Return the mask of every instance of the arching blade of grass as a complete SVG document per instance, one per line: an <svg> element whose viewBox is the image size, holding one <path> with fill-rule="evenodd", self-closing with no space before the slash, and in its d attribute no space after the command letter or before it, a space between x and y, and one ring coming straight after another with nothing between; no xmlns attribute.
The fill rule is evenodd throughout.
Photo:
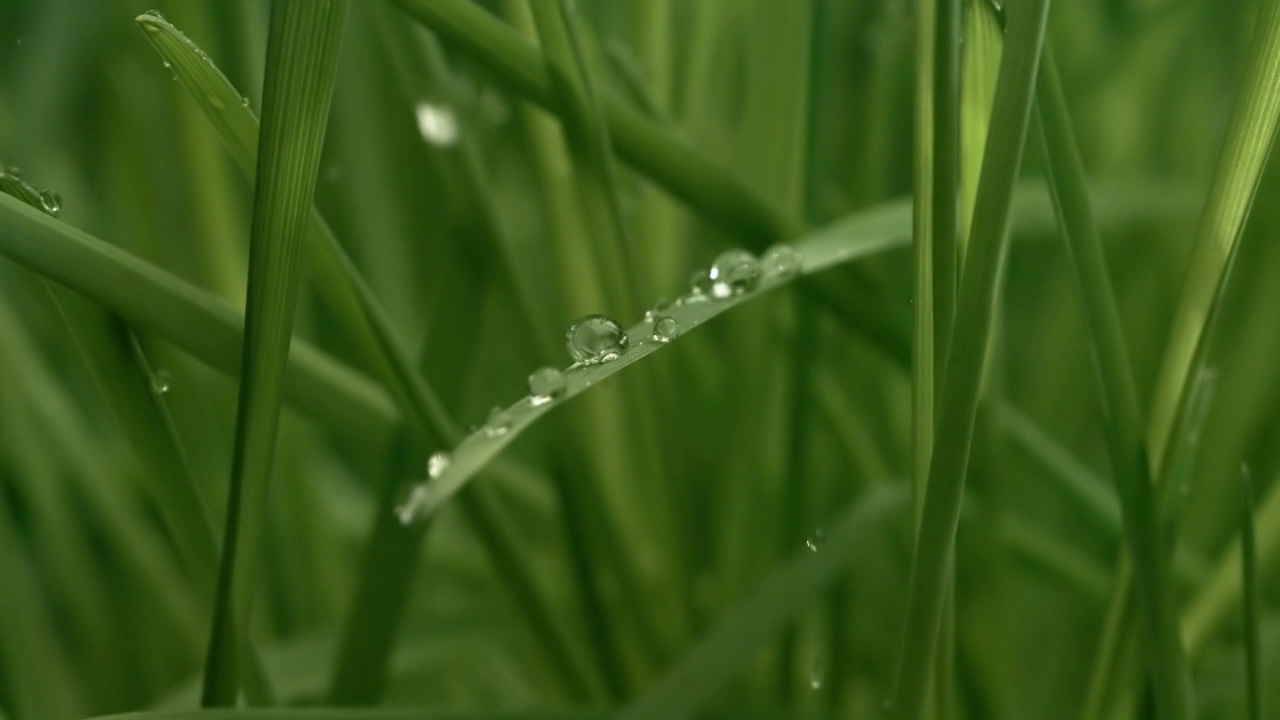
<svg viewBox="0 0 1280 720"><path fill-rule="evenodd" d="M794 237L801 229L798 221L756 194L727 171L704 158L683 139L606 92L600 99L604 123L617 155L709 219L732 232L735 239L758 253L771 243ZM555 91L549 61L520 34L467 0L392 0L397 5L447 40L457 44L527 98L562 117L568 113ZM876 306L884 302L856 282L836 283L813 281L801 285L838 317L863 334L890 357L905 367L909 358L909 341L895 324L886 322L884 309ZM857 279L857 273L851 269L850 278Z"/></svg>
<svg viewBox="0 0 1280 720"><path fill-rule="evenodd" d="M240 388L224 540L202 701L204 705L234 705L239 685L238 661L247 635L283 386L297 296L300 252L308 210L311 205L337 67L337 55L347 8L346 0L281 0L272 5L264 88L264 121L260 137L253 218L250 237L250 262Z"/></svg>
<svg viewBox="0 0 1280 720"><path fill-rule="evenodd" d="M1087 195L1087 180L1070 121L1068 107L1051 49L1046 44L1037 91L1037 117L1050 173L1050 185L1086 312L1102 391L1105 430L1114 478L1120 498L1126 544L1132 559L1149 663L1159 717L1186 718L1191 714L1190 678L1178 633L1176 609L1168 572L1169 556L1143 437L1143 423L1129 354L1102 244Z"/></svg>
<svg viewBox="0 0 1280 720"><path fill-rule="evenodd" d="M843 570L872 547L873 536L909 505L907 495L900 486L882 488L848 506L831 525L823 549L815 553L802 549L769 574L751 593L726 614L647 692L617 716L619 720L678 720L694 716L740 668L752 659L757 649L809 606Z"/></svg>
<svg viewBox="0 0 1280 720"><path fill-rule="evenodd" d="M0 193L0 254L117 312L133 326L167 340L211 366L234 376L239 370L242 318L230 305L131 254ZM365 377L299 339L292 344L285 390L292 404L322 420L337 433L364 445L385 441L397 419L396 411L382 389Z"/></svg>
<svg viewBox="0 0 1280 720"><path fill-rule="evenodd" d="M1237 249L1280 119L1280 0L1265 0L1259 9L1245 73L1229 125L1193 249L1166 351L1157 378L1147 437L1152 459L1159 475L1163 474L1171 440L1184 412L1204 356L1204 338L1216 312L1217 299Z"/></svg>
<svg viewBox="0 0 1280 720"><path fill-rule="evenodd" d="M990 134L1002 142L987 146L974 214L973 235L965 260L956 314L937 414L937 437L914 555L906 611L906 624L893 701L895 718L920 718L924 711L947 590L981 384L1010 228L1010 213L1028 128L1036 73L1048 12L1049 0L1034 0L1012 6L1010 31L998 81Z"/></svg>

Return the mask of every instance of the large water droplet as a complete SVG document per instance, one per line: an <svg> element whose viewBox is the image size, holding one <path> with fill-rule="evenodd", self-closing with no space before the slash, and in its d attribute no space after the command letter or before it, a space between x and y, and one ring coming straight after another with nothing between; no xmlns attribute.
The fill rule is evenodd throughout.
<svg viewBox="0 0 1280 720"><path fill-rule="evenodd" d="M55 216L59 215L62 205L62 201L60 196L56 191L46 190L39 193L39 199L42 207L46 213Z"/></svg>
<svg viewBox="0 0 1280 720"><path fill-rule="evenodd" d="M755 288L760 276L760 265L754 256L743 250L729 250L718 256L714 262L708 275L711 284L711 294L717 298L726 298L747 292Z"/></svg>
<svg viewBox="0 0 1280 720"><path fill-rule="evenodd" d="M587 365L609 362L617 359L626 351L628 344L628 337L619 325L603 315L589 315L580 319L569 328L566 334L566 347L573 361Z"/></svg>
<svg viewBox="0 0 1280 720"><path fill-rule="evenodd" d="M790 245L784 244L777 244L766 250L761 261L762 270L765 277L772 279L783 279L791 277L800 272L801 260L799 253Z"/></svg>
<svg viewBox="0 0 1280 720"><path fill-rule="evenodd" d="M664 316L658 318L653 322L652 331L652 338L656 341L664 343L669 342L679 335L680 331L679 323L673 318Z"/></svg>
<svg viewBox="0 0 1280 720"><path fill-rule="evenodd" d="M170 373L167 370L161 369L154 372L152 378L152 388L154 392L161 395L166 394L171 390L173 381Z"/></svg>
<svg viewBox="0 0 1280 720"><path fill-rule="evenodd" d="M449 147L457 142L459 131L457 119L452 109L446 106L438 105L424 101L418 103L415 109L417 124L420 133L424 140L433 145L440 147Z"/></svg>
<svg viewBox="0 0 1280 720"><path fill-rule="evenodd" d="M445 452L436 452L429 457L427 463L427 474L429 479L435 479L441 476L451 463L451 456Z"/></svg>
<svg viewBox="0 0 1280 720"><path fill-rule="evenodd" d="M543 367L533 372L528 378L528 386L532 404L536 406L545 404L562 395L566 390L566 382L562 372L554 367Z"/></svg>
<svg viewBox="0 0 1280 720"><path fill-rule="evenodd" d="M826 539L824 531L820 528L813 531L805 541L806 547L812 552L817 552L825 545Z"/></svg>

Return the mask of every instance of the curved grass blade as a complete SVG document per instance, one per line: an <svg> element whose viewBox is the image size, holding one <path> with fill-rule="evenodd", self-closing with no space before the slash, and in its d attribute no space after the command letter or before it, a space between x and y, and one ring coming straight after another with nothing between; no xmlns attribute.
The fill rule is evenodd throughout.
<svg viewBox="0 0 1280 720"><path fill-rule="evenodd" d="M812 604L840 573L872 547L871 538L900 513L908 509L908 497L903 486L888 486L879 489L847 507L830 527L825 544L820 552L799 551L774 570L746 597L731 610L646 693L617 715L618 720L677 720L694 716L740 668L754 657L754 651Z"/></svg>
<svg viewBox="0 0 1280 720"><path fill-rule="evenodd" d="M1259 9L1245 73L1231 118L1192 252L1166 350L1157 379L1147 437L1150 453L1159 475L1164 472L1170 444L1184 415L1199 368L1203 367L1205 338L1216 313L1217 301L1231 265L1280 122L1280 0L1266 0Z"/></svg>
<svg viewBox="0 0 1280 720"><path fill-rule="evenodd" d="M210 366L232 375L238 372L243 319L229 304L123 250L46 215L10 197L0 194L0 254L117 312L134 327L167 340ZM384 442L398 418L390 399L376 384L302 340L292 342L285 391L292 404L324 421L335 432L364 445Z"/></svg>
<svg viewBox="0 0 1280 720"><path fill-rule="evenodd" d="M239 685L239 660L246 637L281 403L283 382L296 306L301 245L308 211L311 206L337 66L337 55L347 8L346 0L279 0L272 6L265 74L263 126L260 138L250 250L249 276L241 378L224 540L202 701L205 706L235 704Z"/></svg>
<svg viewBox="0 0 1280 720"><path fill-rule="evenodd" d="M1037 115L1050 173L1050 184L1063 234L1069 249L1088 320L1101 385L1106 431L1114 478L1120 498L1126 544L1131 558L1159 717L1187 718L1191 712L1190 677L1177 627L1177 619L1169 577L1169 557L1146 452L1136 384L1102 244L1087 196L1087 181L1070 122L1068 107L1051 49L1046 44L1037 91Z"/></svg>
<svg viewBox="0 0 1280 720"><path fill-rule="evenodd" d="M1033 92L1049 8L1049 0L1033 0L1014 5L994 103L991 134L1004 140L1001 144L987 146L974 214L973 235L963 267L956 318L946 362L945 376L937 413L937 443L933 451L906 607L906 623L893 703L895 717L916 719L924 714L950 572L980 390L1010 228L1010 213L1030 118Z"/></svg>

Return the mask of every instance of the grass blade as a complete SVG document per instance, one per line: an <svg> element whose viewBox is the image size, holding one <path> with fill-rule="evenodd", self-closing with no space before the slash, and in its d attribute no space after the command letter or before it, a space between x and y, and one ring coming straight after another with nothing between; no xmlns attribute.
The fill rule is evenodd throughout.
<svg viewBox="0 0 1280 720"><path fill-rule="evenodd" d="M924 711L942 613L946 596L981 383L1009 231L1010 210L1029 123L1035 77L1048 14L1048 0L1035 0L1013 6L1010 31L1000 71L992 122L992 136L1003 138L1005 143L987 147L975 209L973 239L967 252L937 418L938 437L947 439L934 448L911 574L906 614L906 626L897 675L893 711L898 718L920 718Z"/></svg>
<svg viewBox="0 0 1280 720"><path fill-rule="evenodd" d="M1244 621L1244 641L1247 699L1250 720L1262 720L1266 715L1263 708L1263 688L1260 643L1261 598L1258 577L1258 568L1254 519L1254 494L1251 474L1247 465L1242 467L1241 478L1242 501L1241 510L1241 573L1243 589L1242 610Z"/></svg>
<svg viewBox="0 0 1280 720"><path fill-rule="evenodd" d="M619 714L617 720L677 720L694 716L744 664L752 659L754 651L806 609L842 571L872 547L870 539L901 511L906 509L908 499L901 488L884 488L846 508L830 527L825 544L820 552L799 551L775 570L731 610L646 693Z"/></svg>
<svg viewBox="0 0 1280 720"><path fill-rule="evenodd" d="M280 0L272 6L264 89L264 121L259 143L259 157L250 240L250 261L241 379L224 541L202 700L203 705L234 705L239 682L238 661L247 631L282 394L283 378L291 337L297 295L300 252L307 214L311 204L337 66L337 54L347 7L345 0Z"/></svg>
<svg viewBox="0 0 1280 720"><path fill-rule="evenodd" d="M1102 245L1087 196L1087 183L1083 162L1076 147L1066 102L1051 49L1046 46L1037 91L1037 113L1062 233L1068 245L1089 324L1102 391L1106 431L1115 481L1120 499L1126 541L1133 568L1159 717L1188 718L1191 712L1190 680L1177 627L1177 613L1168 576L1169 557L1143 438L1143 426L1130 358Z"/></svg>
<svg viewBox="0 0 1280 720"><path fill-rule="evenodd" d="M212 295L116 247L46 215L6 195L0 193L0 254L58 283L83 294L122 316L135 328L158 335L215 368L232 375L239 372L242 319L234 308ZM287 396L296 406L326 422L335 431L362 444L385 442L397 418L395 408L378 385L299 339L292 344L286 386Z"/></svg>

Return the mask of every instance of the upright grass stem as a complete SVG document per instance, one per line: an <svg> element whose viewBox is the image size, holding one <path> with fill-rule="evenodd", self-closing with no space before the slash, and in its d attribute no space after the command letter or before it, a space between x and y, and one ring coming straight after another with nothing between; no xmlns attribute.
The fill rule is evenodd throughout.
<svg viewBox="0 0 1280 720"><path fill-rule="evenodd" d="M893 700L894 717L912 719L923 717L947 591L982 378L1008 237L1011 202L1027 135L1036 75L1049 7L1049 0L1032 0L1012 6L1008 44L1001 65L991 132L1005 142L987 147L975 210L973 239L968 250L961 280L955 327L949 349L937 421L938 438L946 438L934 448L914 555L906 611L906 623Z"/></svg>

